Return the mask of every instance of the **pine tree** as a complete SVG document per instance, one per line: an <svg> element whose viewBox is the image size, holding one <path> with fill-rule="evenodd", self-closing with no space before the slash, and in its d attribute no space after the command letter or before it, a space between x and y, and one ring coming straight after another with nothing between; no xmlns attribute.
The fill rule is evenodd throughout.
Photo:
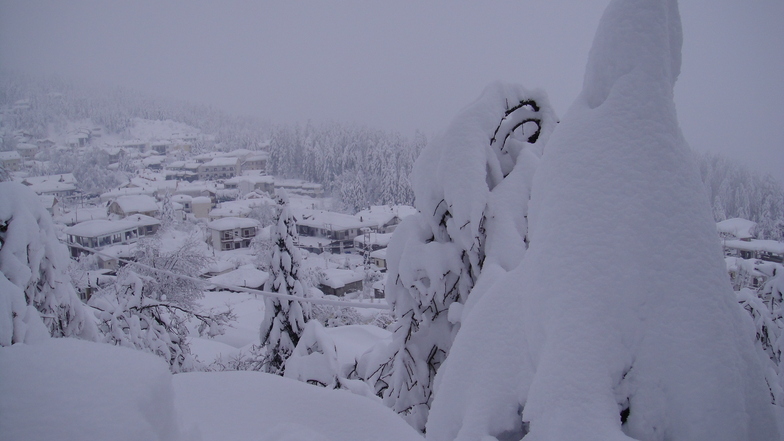
<svg viewBox="0 0 784 441"><path fill-rule="evenodd" d="M260 337L261 345L265 350L261 365L263 371L283 376L285 361L293 352L304 329L306 323L310 318L310 307L296 300L267 297L265 301L265 317L260 327ZM284 195L279 195L276 200L279 209L276 223L271 227L272 254L270 264L270 275L263 290L300 297L304 297L306 292L301 277L301 258L299 250L295 245L297 234L295 220L288 208L288 198Z"/></svg>
<svg viewBox="0 0 784 441"><path fill-rule="evenodd" d="M29 334L38 328L53 337L78 337L91 340L97 339L97 331L89 311L80 300L67 272L70 261L67 250L58 240L50 215L43 207L35 193L19 183L3 182L0 186L0 306L0 346L28 340Z"/></svg>

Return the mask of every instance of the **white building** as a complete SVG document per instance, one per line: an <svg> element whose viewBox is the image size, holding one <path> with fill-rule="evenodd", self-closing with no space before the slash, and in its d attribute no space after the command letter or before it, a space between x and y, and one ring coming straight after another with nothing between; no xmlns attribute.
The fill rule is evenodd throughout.
<svg viewBox="0 0 784 441"><path fill-rule="evenodd" d="M215 250L219 250L224 251L249 247L251 240L255 237L260 224L259 222L253 219L233 217L229 217L210 221L207 225L209 236L209 242Z"/></svg>

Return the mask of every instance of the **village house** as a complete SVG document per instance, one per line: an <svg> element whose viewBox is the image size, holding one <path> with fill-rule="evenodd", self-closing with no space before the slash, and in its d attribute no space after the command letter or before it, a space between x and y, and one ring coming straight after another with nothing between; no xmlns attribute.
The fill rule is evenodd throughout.
<svg viewBox="0 0 784 441"><path fill-rule="evenodd" d="M236 287L262 290L265 283L270 275L266 272L255 268L250 265L246 265L234 270L208 278L207 281L218 289L227 289L231 290L231 287Z"/></svg>
<svg viewBox="0 0 784 441"><path fill-rule="evenodd" d="M412 214L416 213L416 208L403 205L394 206L382 205L380 206L374 206L360 211L354 215L364 221L371 221L374 225L374 230L380 233L392 233L402 219Z"/></svg>
<svg viewBox="0 0 784 441"><path fill-rule="evenodd" d="M118 215L122 218L136 214L142 214L146 216L154 217L158 215L159 209L155 198L145 195L128 195L119 197L109 204L108 209L108 213Z"/></svg>
<svg viewBox="0 0 784 441"><path fill-rule="evenodd" d="M24 160L33 160L38 152L38 146L34 144L26 143L20 143L15 146L16 150L23 159Z"/></svg>
<svg viewBox="0 0 784 441"><path fill-rule="evenodd" d="M234 157L232 158L215 158L210 161L200 165L198 169L199 179L204 181L229 179L238 176L240 171L240 162L239 158Z"/></svg>
<svg viewBox="0 0 784 441"><path fill-rule="evenodd" d="M241 165L242 171L249 171L253 170L258 171L266 171L266 165L268 160L269 154L266 152L256 152L245 157Z"/></svg>
<svg viewBox="0 0 784 441"><path fill-rule="evenodd" d="M383 248L371 252L369 256L369 260L371 264L376 266L380 271L385 272L387 268L386 256L387 252L387 248Z"/></svg>
<svg viewBox="0 0 784 441"><path fill-rule="evenodd" d="M211 221L207 225L209 237L208 241L214 249L224 251L243 248L248 248L252 239L256 236L260 223L253 219L234 217L228 217Z"/></svg>
<svg viewBox="0 0 784 441"><path fill-rule="evenodd" d="M17 151L5 151L0 153L0 164L5 170L9 172L13 172L21 170L22 166L22 158Z"/></svg>
<svg viewBox="0 0 784 441"><path fill-rule="evenodd" d="M362 221L353 216L340 213L318 210L303 209L294 211L297 225L297 232L302 237L308 237L329 239L329 243L322 246L320 250L310 249L308 250L317 253L326 251L334 253L341 253L348 252L354 249L354 238L363 232L363 228L369 228L373 226L370 222Z"/></svg>
<svg viewBox="0 0 784 441"><path fill-rule="evenodd" d="M387 233L385 234L372 232L369 228L361 234L354 238L354 245L356 250L361 251L374 251L386 248L391 240L392 233Z"/></svg>
<svg viewBox="0 0 784 441"><path fill-rule="evenodd" d="M119 244L128 244L135 243L139 237L154 235L160 227L160 221L148 216L137 214L117 221L105 220L101 219L84 221L64 230L71 257L76 258L85 252L81 247L85 247L100 250L106 247Z"/></svg>
<svg viewBox="0 0 784 441"><path fill-rule="evenodd" d="M23 179L21 183L27 186L36 193L40 195L50 195L57 196L61 198L72 196L76 191L76 180L72 173L65 173L65 174L42 176L28 177Z"/></svg>
<svg viewBox="0 0 784 441"><path fill-rule="evenodd" d="M166 155L170 150L172 145L171 142L165 141L156 141L149 144L151 151L153 151L159 155Z"/></svg>
<svg viewBox="0 0 784 441"><path fill-rule="evenodd" d="M318 289L327 295L342 297L350 293L362 291L364 275L360 272L356 272L351 270L337 269L325 269L322 273L319 282Z"/></svg>
<svg viewBox="0 0 784 441"><path fill-rule="evenodd" d="M266 192L270 194L274 194L275 186L273 177L265 175L243 175L224 180L224 188L229 189L237 189L241 197L256 190Z"/></svg>

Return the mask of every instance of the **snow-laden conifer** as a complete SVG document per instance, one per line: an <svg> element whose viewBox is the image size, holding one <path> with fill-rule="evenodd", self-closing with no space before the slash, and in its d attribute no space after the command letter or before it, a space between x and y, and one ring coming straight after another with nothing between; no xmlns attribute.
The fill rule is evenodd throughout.
<svg viewBox="0 0 784 441"><path fill-rule="evenodd" d="M429 440L521 439L530 440L773 440L779 438L767 388L748 324L731 290L715 226L695 161L681 134L673 101L674 85L681 66L681 27L676 0L613 0L603 15L589 56L583 90L550 139L534 178L530 211L530 245L521 264L491 287L464 318L446 364L439 374L427 429Z"/></svg>
<svg viewBox="0 0 784 441"><path fill-rule="evenodd" d="M77 337L92 340L97 338L96 328L88 310L80 300L71 281L67 271L70 262L67 249L57 238L50 215L43 207L35 193L20 184L9 182L0 182L0 345L6 346L18 342L30 341L34 336Z"/></svg>
<svg viewBox="0 0 784 441"><path fill-rule="evenodd" d="M284 370L286 360L293 352L305 327L305 323L310 319L310 306L299 301L268 297L265 300L265 316L260 328L260 342L264 351L261 365L261 369L266 372L282 375ZM270 239L272 243L269 271L270 275L264 286L264 290L303 298L306 292L301 279L301 255L295 244L297 236L295 219L289 211L287 198L284 194L277 196L278 214L277 221L270 229Z"/></svg>
<svg viewBox="0 0 784 441"><path fill-rule="evenodd" d="M482 282L483 272L491 274L486 283L518 264L526 249L527 223L526 219L531 179L546 139L557 121L544 93L509 84L495 83L487 87L478 100L462 111L443 134L426 147L415 164L412 177L418 213L407 218L397 229L388 249L389 270L386 286L386 297L393 305L396 322L390 327L394 330L392 345L379 345L359 361L355 374L368 382L391 408L403 415L412 426L423 431L432 397L433 381L437 371L447 357L454 337L459 328L461 311L469 296Z"/></svg>

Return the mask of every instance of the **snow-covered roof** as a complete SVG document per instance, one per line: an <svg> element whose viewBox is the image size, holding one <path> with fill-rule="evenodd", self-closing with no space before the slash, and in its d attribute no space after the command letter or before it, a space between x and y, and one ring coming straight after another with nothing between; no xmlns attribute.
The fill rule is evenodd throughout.
<svg viewBox="0 0 784 441"><path fill-rule="evenodd" d="M355 244L360 246L363 245L375 245L384 247L388 246L390 239L391 241L392 233L385 234L377 233L370 233L367 235L363 234L355 237L354 240Z"/></svg>
<svg viewBox="0 0 784 441"><path fill-rule="evenodd" d="M241 175L225 180L225 184L238 184L242 182L255 183L273 183L275 179L271 176L265 175Z"/></svg>
<svg viewBox="0 0 784 441"><path fill-rule="evenodd" d="M0 152L0 160L6 161L13 160L19 160L22 158L21 157L17 151L3 151L5 152Z"/></svg>
<svg viewBox="0 0 784 441"><path fill-rule="evenodd" d="M202 165L206 167L209 166L235 166L239 163L239 158L233 157L220 157L218 158L214 158L208 162L207 162Z"/></svg>
<svg viewBox="0 0 784 441"><path fill-rule="evenodd" d="M370 257L375 258L382 259L386 259L387 253L387 248L383 248L378 250L373 251L370 253Z"/></svg>
<svg viewBox="0 0 784 441"><path fill-rule="evenodd" d="M48 182L56 182L63 183L76 184L77 180L72 173L65 173L53 175L26 177L22 182L31 185L40 184Z"/></svg>
<svg viewBox="0 0 784 441"><path fill-rule="evenodd" d="M724 246L726 247L746 251L763 251L771 253L784 255L784 242L780 242L772 240L755 240L753 239L749 241L741 240L724 240Z"/></svg>
<svg viewBox="0 0 784 441"><path fill-rule="evenodd" d="M741 218L732 218L717 223L717 230L722 233L731 235L738 239L749 239L755 236L754 231L757 225L755 222Z"/></svg>
<svg viewBox="0 0 784 441"><path fill-rule="evenodd" d="M203 204L208 203L206 204L211 204L212 202L210 198L206 196L198 196L192 198L192 203L195 204Z"/></svg>
<svg viewBox="0 0 784 441"><path fill-rule="evenodd" d="M151 212L159 210L155 199L153 197L146 195L128 195L118 197L114 202L118 204L124 213L132 212Z"/></svg>
<svg viewBox="0 0 784 441"><path fill-rule="evenodd" d="M355 228L370 227L375 225L372 221L361 221L354 216L340 213L322 210L302 209L291 209L295 215L298 225L303 225L318 228L329 228L333 230L343 230Z"/></svg>
<svg viewBox="0 0 784 441"><path fill-rule="evenodd" d="M207 227L214 230L221 231L231 230L241 228L251 228L260 226L260 222L254 219L235 217L228 217L220 219L212 221L207 224Z"/></svg>
<svg viewBox="0 0 784 441"><path fill-rule="evenodd" d="M65 234L83 237L97 237L145 226L156 225L161 224L158 220L148 216L139 214L130 216L118 221L113 221L102 219L84 221L63 230Z"/></svg>
<svg viewBox="0 0 784 441"><path fill-rule="evenodd" d="M171 200L174 202L180 203L184 203L191 202L194 198L188 195L184 194L178 194L171 196Z"/></svg>
<svg viewBox="0 0 784 441"><path fill-rule="evenodd" d="M249 288L259 288L266 282L269 277L267 272L248 266L244 266L235 270L209 278L208 282L218 285L228 285Z"/></svg>
<svg viewBox="0 0 784 441"><path fill-rule="evenodd" d="M364 276L362 273L343 269L325 269L320 280L322 284L330 287L336 289L343 287L348 284L363 280Z"/></svg>

